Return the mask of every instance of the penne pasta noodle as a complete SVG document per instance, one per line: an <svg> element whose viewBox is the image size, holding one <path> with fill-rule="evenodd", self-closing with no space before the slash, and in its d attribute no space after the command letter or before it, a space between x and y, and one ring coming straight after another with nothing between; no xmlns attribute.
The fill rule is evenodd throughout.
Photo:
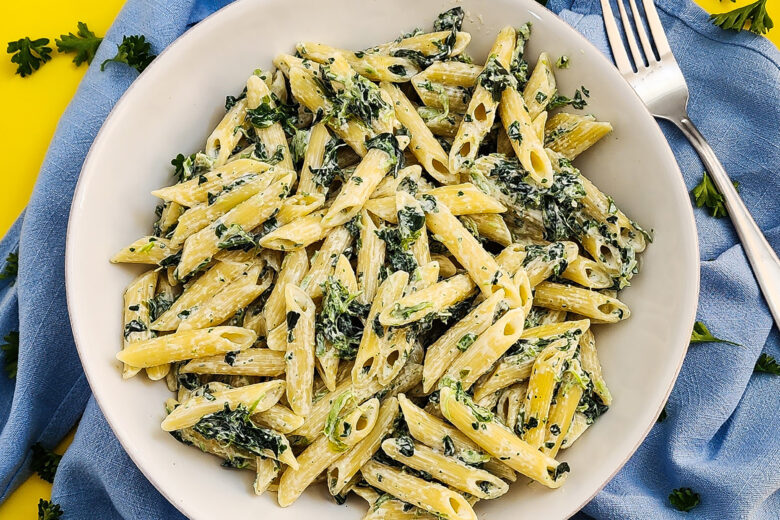
<svg viewBox="0 0 780 520"><path fill-rule="evenodd" d="M282 379L220 391L202 396L193 396L174 409L165 419L162 424L162 430L167 431L178 430L192 426L205 416L222 410L225 406L229 406L233 409L240 405L244 405L255 413L266 410L276 403L284 393L285 383Z"/></svg>
<svg viewBox="0 0 780 520"><path fill-rule="evenodd" d="M444 386L440 392L441 410L445 417L463 433L492 455L520 473L550 488L560 487L566 479L569 468L568 464L559 462L537 450L517 436L505 426L500 424L490 412L474 405L467 396L456 397L456 391ZM477 423L477 429L471 426Z"/></svg>
<svg viewBox="0 0 780 520"><path fill-rule="evenodd" d="M131 343L122 351L117 354L118 359L128 365L138 368L145 368L166 363L186 360L194 358L211 356L247 348L253 344L257 335L252 331L239 327L221 326L207 329L186 330L163 336Z"/></svg>
<svg viewBox="0 0 780 520"><path fill-rule="evenodd" d="M284 353L262 348L248 348L235 354L231 352L225 355L218 355L194 359L179 368L179 373L227 375L237 375L261 377L272 377L282 375L285 371Z"/></svg>
<svg viewBox="0 0 780 520"><path fill-rule="evenodd" d="M303 417L307 416L311 408L313 381L315 366L314 354L315 346L315 305L311 298L302 290L294 284L287 284L285 288L287 345L285 354L287 390L286 395L290 408L298 415Z"/></svg>
<svg viewBox="0 0 780 520"><path fill-rule="evenodd" d="M537 286L533 304L546 308L576 313L589 318L595 323L615 323L630 317L630 311L626 305L615 298L611 298L594 291L550 282L543 282Z"/></svg>
<svg viewBox="0 0 780 520"><path fill-rule="evenodd" d="M361 469L361 473L366 482L372 486L386 492L402 501L410 503L435 515L439 515L451 519L476 520L476 515L470 505L463 496L439 484L428 482L389 466L370 460Z"/></svg>

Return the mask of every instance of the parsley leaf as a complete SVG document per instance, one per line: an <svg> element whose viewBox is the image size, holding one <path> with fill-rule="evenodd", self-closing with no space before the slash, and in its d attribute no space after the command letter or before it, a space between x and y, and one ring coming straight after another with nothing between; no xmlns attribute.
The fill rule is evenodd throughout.
<svg viewBox="0 0 780 520"><path fill-rule="evenodd" d="M754 372L760 372L767 373L775 375L780 375L780 365L773 356L769 355L763 352L759 357L756 363L754 368Z"/></svg>
<svg viewBox="0 0 780 520"><path fill-rule="evenodd" d="M113 58L105 60L101 65L101 71L105 70L106 64L110 62L124 63L135 69L140 73L154 60L156 56L151 49L151 44L147 41L143 35L132 35L130 36L123 36L123 40L118 46L117 53Z"/></svg>
<svg viewBox="0 0 780 520"><path fill-rule="evenodd" d="M13 42L8 42L7 53L12 54L11 62L18 65L16 73L23 77L29 76L40 67L44 63L51 60L51 56L52 48L47 46L51 41L47 38L41 38L34 40L26 37Z"/></svg>
<svg viewBox="0 0 780 520"><path fill-rule="evenodd" d="M10 331L4 338L5 344L0 345L0 350L4 351L4 357L5 369L9 378L13 379L17 376L19 341L19 331Z"/></svg>
<svg viewBox="0 0 780 520"><path fill-rule="evenodd" d="M37 473L44 480L48 482L53 483L57 468L62 456L44 447L39 443L32 445L32 449L31 469Z"/></svg>
<svg viewBox="0 0 780 520"><path fill-rule="evenodd" d="M712 181L706 170L703 174L702 180L697 186L692 189L691 193L694 197L697 207L706 206L710 211L711 217L720 218L726 215L726 209L724 204L725 200L723 196L719 191ZM733 180L734 189L739 189L739 183Z"/></svg>
<svg viewBox="0 0 780 520"><path fill-rule="evenodd" d="M6 258L4 267L0 273L0 280L7 279L16 278L18 271L18 249L8 254Z"/></svg>
<svg viewBox="0 0 780 520"><path fill-rule="evenodd" d="M60 505L54 503L40 498L38 505L38 520L58 520L64 513Z"/></svg>
<svg viewBox="0 0 780 520"><path fill-rule="evenodd" d="M76 36L72 33L62 34L59 39L54 39L59 53L75 53L76 55L73 59L73 63L78 66L85 62L90 65L103 38L96 36L94 32L90 31L87 24L79 21L77 25L78 28Z"/></svg>
<svg viewBox="0 0 780 520"><path fill-rule="evenodd" d="M704 343L708 342L719 343L728 343L734 345L739 345L739 344L731 341L720 339L712 335L705 324L703 322L697 321L694 325L691 335L690 343Z"/></svg>
<svg viewBox="0 0 780 520"><path fill-rule="evenodd" d="M673 490L669 497L670 504L679 511L688 512L700 504L700 496L690 488L679 488Z"/></svg>
<svg viewBox="0 0 780 520"><path fill-rule="evenodd" d="M774 25L767 11L767 0L758 0L753 3L727 12L713 14L709 17L713 24L723 29L729 30L743 31L746 23L750 21L750 26L748 30L758 35L763 34L773 28Z"/></svg>

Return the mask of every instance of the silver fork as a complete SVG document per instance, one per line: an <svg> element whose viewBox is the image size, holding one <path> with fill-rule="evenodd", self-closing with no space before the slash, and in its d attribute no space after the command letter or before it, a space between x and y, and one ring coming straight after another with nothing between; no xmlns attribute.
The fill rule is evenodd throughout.
<svg viewBox="0 0 780 520"><path fill-rule="evenodd" d="M750 214L713 150L704 137L689 118L687 111L689 92L687 84L670 48L653 0L643 0L643 7L652 42L645 30L636 0L628 0L634 22L629 18L623 0L616 1L633 62L629 61L609 0L601 0L604 21L607 35L618 70L633 88L654 116L671 121L681 130L695 148L716 186L724 198L727 211L740 239L776 325L780 328L780 261ZM653 42L658 52L658 59L653 49ZM637 34L642 49L637 42Z"/></svg>

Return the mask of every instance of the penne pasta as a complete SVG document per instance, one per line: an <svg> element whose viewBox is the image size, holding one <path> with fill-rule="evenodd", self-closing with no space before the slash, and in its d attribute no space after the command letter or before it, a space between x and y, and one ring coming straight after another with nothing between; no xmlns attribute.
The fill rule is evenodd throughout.
<svg viewBox="0 0 780 520"><path fill-rule="evenodd" d="M166 363L186 360L194 358L211 356L247 348L253 344L257 335L252 331L238 327L225 326L206 329L187 330L151 339L134 342L116 355L118 359L128 365L138 368L145 368Z"/></svg>

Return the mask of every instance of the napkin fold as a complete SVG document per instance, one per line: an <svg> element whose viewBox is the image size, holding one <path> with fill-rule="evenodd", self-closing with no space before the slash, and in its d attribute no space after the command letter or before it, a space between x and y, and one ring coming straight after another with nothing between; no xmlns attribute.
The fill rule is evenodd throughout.
<svg viewBox="0 0 780 520"><path fill-rule="evenodd" d="M0 502L29 476L30 447L35 441L52 448L81 418L74 440L62 460L54 484L53 499L65 509L65 519L176 519L184 517L152 487L120 446L91 395L73 343L65 299L64 250L67 221L73 192L86 153L107 114L137 74L129 68L114 65L100 73L98 64L113 55L124 34L145 34L158 53L190 26L229 2L222 0L129 0L118 16L57 128L28 206L0 244L0 262L11 252L19 249L19 274L16 281L0 281L0 337L15 329L20 335L18 375L12 380L0 371ZM780 509L780 418L777 410L780 377L753 373L754 363L762 350L780 359L780 338L728 218L716 219L699 209L695 211L701 250L701 293L698 316L716 336L741 343L692 345L667 405L667 419L657 424L625 467L577 516L582 518L659 519L682 517L669 503L668 496L674 488L689 487L701 495L701 503L684 518L776 518ZM733 179L739 182L742 197L775 250L780 249L780 140L780 53L768 40L749 34L722 31L709 23L706 14L689 0L657 0L661 21L691 90L690 115L710 142ZM548 7L610 56L597 0L549 0ZM703 168L692 147L673 126L661 122L690 190L700 181Z"/></svg>

